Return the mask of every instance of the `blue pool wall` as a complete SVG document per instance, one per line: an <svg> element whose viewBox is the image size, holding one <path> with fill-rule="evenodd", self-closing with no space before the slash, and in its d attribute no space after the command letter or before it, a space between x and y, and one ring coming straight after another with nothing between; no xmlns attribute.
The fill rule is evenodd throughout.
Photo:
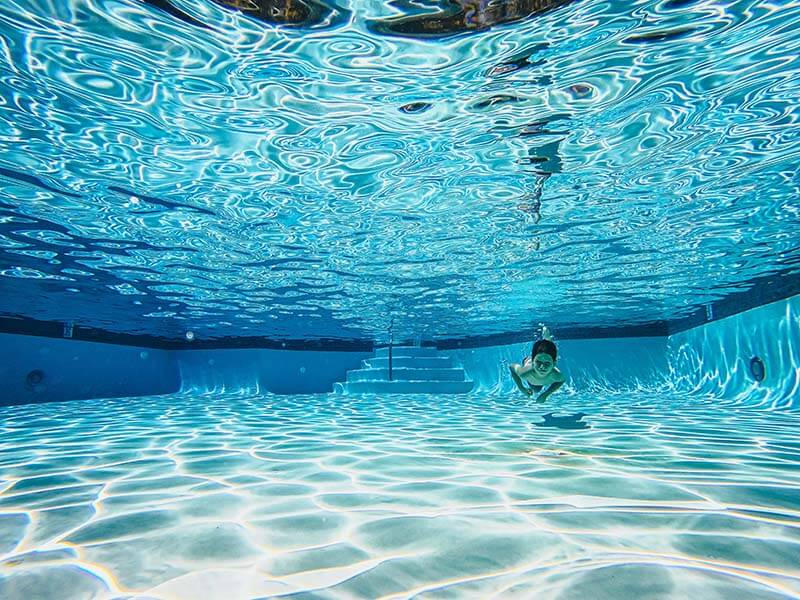
<svg viewBox="0 0 800 600"><path fill-rule="evenodd" d="M331 392L335 382L345 380L347 369L355 369L370 352L342 352L257 349L191 350L160 350L151 348L13 334L0 334L0 405L96 398L129 397L185 392L222 392L239 391L247 393L306 394ZM40 384L32 386L25 381L31 371L41 371L45 376Z"/></svg>
<svg viewBox="0 0 800 600"><path fill-rule="evenodd" d="M334 383L345 380L347 370L357 368L370 352L260 349L168 350L13 334L0 334L0 405L102 397L142 396L178 392L230 392L294 394L331 393ZM702 394L758 405L800 408L800 295L667 336L655 337L558 340L560 366L569 377L564 393L643 389L674 390L687 393ZM465 369L467 378L476 382L476 393L518 394L507 371L509 363L518 362L530 352L530 342L489 347L443 350ZM758 355L766 366L766 380L757 383L750 372L750 358ZM26 384L26 376L35 369L44 372L43 382L35 385Z"/></svg>
<svg viewBox="0 0 800 600"><path fill-rule="evenodd" d="M800 296L794 296L667 336L653 337L570 340L559 341L558 365L568 376L567 392L603 392L639 389L673 390L679 393L716 397L756 407L800 408ZM476 382L476 390L489 393L514 393L515 387L506 371L508 362L518 362L531 351L530 343L448 351L465 370L469 378ZM759 357L765 366L766 376L763 381L757 381L751 372L750 363L753 357Z"/></svg>
<svg viewBox="0 0 800 600"><path fill-rule="evenodd" d="M348 370L357 368L372 352L346 352L262 349L168 350L0 333L0 380L5 384L0 391L0 404L10 404L105 397L122 397L184 392L226 392L296 394L328 393L332 391L334 383L344 381ZM559 365L569 376L568 390L628 389L651 386L661 381L666 373L666 337L589 340L566 340L559 343ZM508 374L507 364L519 361L530 352L530 344L519 344L446 351L476 384L475 391L483 393L514 393L515 387ZM33 370L40 370L46 375L43 384L34 388L26 385L26 376Z"/></svg>
<svg viewBox="0 0 800 600"><path fill-rule="evenodd" d="M629 390L666 385L668 372L667 349L667 339L663 337L641 337L637 338L620 338L556 340L558 349L557 366L567 376L566 391L590 391ZM508 371L508 364L519 363L531 353L531 342L508 345L445 351L465 370L467 378L475 382L475 391L490 393L518 393Z"/></svg>
<svg viewBox="0 0 800 600"><path fill-rule="evenodd" d="M294 394L330 393L335 382L344 381L347 370L357 368L362 359L370 357L372 352L310 351L263 349L232 349L228 350L198 350L176 351L182 391L188 392L239 391L255 393Z"/></svg>
<svg viewBox="0 0 800 600"><path fill-rule="evenodd" d="M680 388L691 393L699 393L763 406L800 408L800 295L758 307L705 325L672 335L668 339L671 376ZM765 366L766 377L760 382L753 377L750 366L752 357L759 357Z"/></svg>
<svg viewBox="0 0 800 600"><path fill-rule="evenodd" d="M0 404L18 404L78 399L166 394L177 391L180 385L176 356L172 352L149 348L11 334L0 334ZM43 375L41 382L33 385L28 384L28 373L39 370Z"/></svg>

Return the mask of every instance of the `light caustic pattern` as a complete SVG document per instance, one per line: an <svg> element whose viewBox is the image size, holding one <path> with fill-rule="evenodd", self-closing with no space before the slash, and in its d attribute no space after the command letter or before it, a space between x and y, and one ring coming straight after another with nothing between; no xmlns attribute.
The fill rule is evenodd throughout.
<svg viewBox="0 0 800 600"><path fill-rule="evenodd" d="M796 434L796 412L738 411L735 405L695 397L692 401L643 394L603 397L589 409L581 395L561 396L556 416L511 400L477 396L454 399L419 397L363 398L335 396L187 396L76 402L4 409L0 445L0 595L5 599L116 597L197 599L279 597L349 598L660 598L800 598L800 446Z"/></svg>
<svg viewBox="0 0 800 600"><path fill-rule="evenodd" d="M176 337L191 329L199 338L262 335L278 338L375 338L394 320L396 336L455 337L520 330L543 320L556 326L633 324L681 316L731 292L747 289L754 278L797 269L799 63L800 9L796 2L668 0L552 2L557 8L524 20L463 35L424 39L384 34L368 23L398 15L403 3L343 1L335 18L324 27L274 27L208 0L182 1L6 0L0 10L0 313Z"/></svg>

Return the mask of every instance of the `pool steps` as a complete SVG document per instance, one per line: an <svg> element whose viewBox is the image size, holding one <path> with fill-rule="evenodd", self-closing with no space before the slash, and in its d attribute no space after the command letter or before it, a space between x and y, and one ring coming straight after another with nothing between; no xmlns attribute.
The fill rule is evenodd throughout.
<svg viewBox="0 0 800 600"><path fill-rule="evenodd" d="M389 380L389 364L388 347L377 348L373 357L361 361L361 368L348 371L345 382L334 384L334 391L342 393L411 393L434 394L461 394L470 392L474 384L466 379L463 369L454 366L451 357L440 355L436 348L412 346L393 346L392 351L392 380Z"/></svg>

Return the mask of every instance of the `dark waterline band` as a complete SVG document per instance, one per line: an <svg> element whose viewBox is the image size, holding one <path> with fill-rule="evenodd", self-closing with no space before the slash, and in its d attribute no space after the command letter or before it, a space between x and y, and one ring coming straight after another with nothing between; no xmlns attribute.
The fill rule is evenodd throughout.
<svg viewBox="0 0 800 600"><path fill-rule="evenodd" d="M730 295L725 298L696 309L688 316L676 319L655 321L636 325L613 327L558 327L556 333L558 340L642 337L661 337L677 333L800 294L800 274L779 273L752 281L754 285L748 290ZM129 334L82 326L76 323L71 329L69 339L168 350L259 348L267 349L370 352L377 344L373 339L271 339L257 336L198 339L173 338L146 334ZM441 349L472 348L530 342L536 335L535 331L526 330L462 338L447 338L422 342L426 346L434 346ZM42 321L23 317L0 317L0 332L54 338L64 338L65 322ZM397 340L396 345L411 344L410 340Z"/></svg>

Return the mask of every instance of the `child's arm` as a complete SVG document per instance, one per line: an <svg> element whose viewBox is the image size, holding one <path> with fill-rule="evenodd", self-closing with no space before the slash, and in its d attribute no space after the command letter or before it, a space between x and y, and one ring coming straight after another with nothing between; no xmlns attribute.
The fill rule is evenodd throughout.
<svg viewBox="0 0 800 600"><path fill-rule="evenodd" d="M509 366L512 378L519 389L529 397L532 395L532 390L526 387L517 373L518 364L513 364Z"/></svg>
<svg viewBox="0 0 800 600"><path fill-rule="evenodd" d="M545 402L547 398L564 384L564 381L560 381L552 384L543 392L537 397L536 402L541 403Z"/></svg>
<svg viewBox="0 0 800 600"><path fill-rule="evenodd" d="M532 360L529 356L524 359L522 366L516 364L513 366L517 368L513 369L518 376L523 376L530 372L534 371L534 368Z"/></svg>
<svg viewBox="0 0 800 600"><path fill-rule="evenodd" d="M536 402L539 403L544 402L551 394L557 390L564 384L566 379L562 372L561 372L556 369L554 372L554 380L552 384L541 394L537 397Z"/></svg>

